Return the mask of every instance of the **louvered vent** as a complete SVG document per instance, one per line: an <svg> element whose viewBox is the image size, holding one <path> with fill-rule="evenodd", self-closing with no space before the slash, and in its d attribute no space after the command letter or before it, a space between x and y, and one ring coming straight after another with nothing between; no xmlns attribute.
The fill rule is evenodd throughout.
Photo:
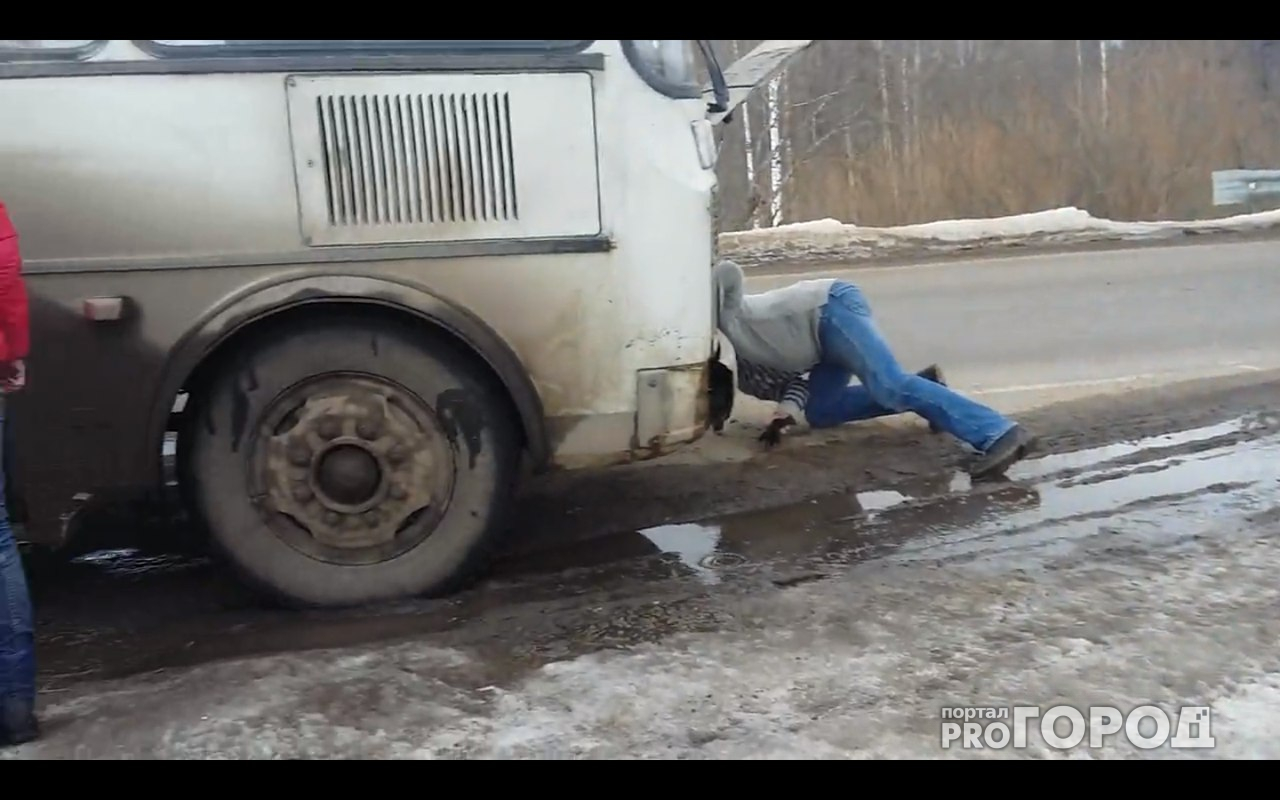
<svg viewBox="0 0 1280 800"><path fill-rule="evenodd" d="M302 241L311 246L386 245L599 235L601 228L593 89L588 74L472 74L457 73L305 75L287 76L288 119L296 173Z"/></svg>
<svg viewBox="0 0 1280 800"><path fill-rule="evenodd" d="M510 99L507 93L473 93L465 94L363 95L332 95L316 98L316 116L323 153L329 223L334 226L452 222L510 221L519 217L512 151Z"/></svg>

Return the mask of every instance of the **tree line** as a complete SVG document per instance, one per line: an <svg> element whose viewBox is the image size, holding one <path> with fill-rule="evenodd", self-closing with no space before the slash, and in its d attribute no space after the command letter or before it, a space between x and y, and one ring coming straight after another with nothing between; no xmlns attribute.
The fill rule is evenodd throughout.
<svg viewBox="0 0 1280 800"><path fill-rule="evenodd" d="M828 217L869 226L889 226L952 218L1001 216L1074 205L1100 217L1125 220L1191 219L1221 216L1245 210L1213 206L1210 175L1216 170L1240 168L1280 169L1280 43L1264 40L1190 41L1096 40L819 40L750 100L724 129L719 166L721 231L732 231ZM722 67L750 51L760 40L720 40L713 43Z"/></svg>

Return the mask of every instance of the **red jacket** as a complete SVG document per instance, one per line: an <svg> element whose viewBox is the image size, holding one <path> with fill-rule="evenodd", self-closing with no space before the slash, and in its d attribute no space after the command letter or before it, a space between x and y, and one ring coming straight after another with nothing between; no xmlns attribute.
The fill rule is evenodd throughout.
<svg viewBox="0 0 1280 800"><path fill-rule="evenodd" d="M28 296L21 272L22 264L17 233L10 220L4 204L0 201L0 363L9 363L27 357L29 346Z"/></svg>

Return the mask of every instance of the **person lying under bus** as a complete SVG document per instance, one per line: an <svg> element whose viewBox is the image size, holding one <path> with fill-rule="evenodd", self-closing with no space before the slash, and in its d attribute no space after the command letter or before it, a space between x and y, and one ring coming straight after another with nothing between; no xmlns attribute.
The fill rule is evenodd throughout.
<svg viewBox="0 0 1280 800"><path fill-rule="evenodd" d="M866 297L855 284L835 279L810 279L752 296L743 293L743 272L735 262L724 260L715 266L714 281L717 294L717 327L735 348L739 389L745 394L778 404L771 422L760 438L768 447L779 443L782 431L804 418L816 430L898 413L914 412L929 422L931 429L951 434L978 453L968 471L975 478L998 476L1033 450L1038 441L1029 431L1004 415L949 388L936 365L913 375L904 371L875 323ZM856 375L861 385L849 384Z"/></svg>

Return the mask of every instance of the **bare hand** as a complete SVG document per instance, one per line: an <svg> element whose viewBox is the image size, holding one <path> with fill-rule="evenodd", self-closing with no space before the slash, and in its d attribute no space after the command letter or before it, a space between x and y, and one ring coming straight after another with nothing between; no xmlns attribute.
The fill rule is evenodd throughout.
<svg viewBox="0 0 1280 800"><path fill-rule="evenodd" d="M14 361L0 364L0 392L11 393L22 390L26 385L25 360L19 359Z"/></svg>
<svg viewBox="0 0 1280 800"><path fill-rule="evenodd" d="M758 440L765 444L766 448L771 448L780 443L782 431L786 428L794 424L794 419L788 415L779 415L775 414L769 425L761 435Z"/></svg>

